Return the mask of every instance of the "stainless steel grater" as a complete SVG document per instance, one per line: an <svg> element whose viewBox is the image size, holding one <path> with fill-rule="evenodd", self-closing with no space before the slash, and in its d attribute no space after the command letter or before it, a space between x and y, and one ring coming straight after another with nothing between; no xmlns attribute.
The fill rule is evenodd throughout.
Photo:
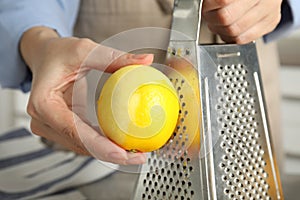
<svg viewBox="0 0 300 200"><path fill-rule="evenodd" d="M133 196L134 200L152 199L159 200L191 200L210 199L214 200L237 199L284 199L275 158L272 149L263 93L256 51L255 43L244 45L214 45L198 46L198 38L202 0L175 0L174 7L172 29L167 60L173 59L182 63L187 68L176 68L178 73L166 73L177 90L181 107L178 124L171 139L164 147L148 155L147 163L141 167L141 172ZM173 67L174 63L169 64ZM183 35L176 31L184 33Z"/></svg>

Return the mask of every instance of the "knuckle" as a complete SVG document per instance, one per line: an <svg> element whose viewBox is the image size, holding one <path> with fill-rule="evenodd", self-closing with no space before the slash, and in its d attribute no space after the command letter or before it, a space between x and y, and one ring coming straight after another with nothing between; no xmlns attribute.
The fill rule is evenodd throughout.
<svg viewBox="0 0 300 200"><path fill-rule="evenodd" d="M26 109L27 113L33 118L37 118L39 117L39 113L41 113L41 109L43 108L43 105L45 105L45 99L35 95L31 95L31 96L28 102Z"/></svg>
<svg viewBox="0 0 300 200"><path fill-rule="evenodd" d="M27 106L26 110L29 115L34 118L36 118L37 114L37 112L35 108L35 107L31 101L29 101L27 105Z"/></svg>
<svg viewBox="0 0 300 200"><path fill-rule="evenodd" d="M90 46L92 44L92 40L91 40L87 38L79 38L81 39L77 39L75 43L75 46L78 48L82 48L88 46Z"/></svg>
<svg viewBox="0 0 300 200"><path fill-rule="evenodd" d="M70 145L67 146L70 146L66 148L68 148L74 152L81 155L90 155L90 154L86 149L81 141L77 135L77 132L75 126L71 125L65 125L62 129L60 133L67 137L70 142Z"/></svg>
<svg viewBox="0 0 300 200"><path fill-rule="evenodd" d="M228 8L223 8L216 11L216 13L218 22L222 25L228 26L229 25L233 23L233 18L231 12Z"/></svg>
<svg viewBox="0 0 300 200"><path fill-rule="evenodd" d="M275 26L276 26L280 23L281 17L281 13L278 13L278 14L274 21Z"/></svg>
<svg viewBox="0 0 300 200"><path fill-rule="evenodd" d="M37 123L32 120L31 119L30 126L31 132L36 135L41 136L40 134L40 130L37 124Z"/></svg>
<svg viewBox="0 0 300 200"><path fill-rule="evenodd" d="M234 24L227 26L225 27L227 28L225 28L228 35L231 36L235 37L241 34L241 29L239 25L235 23Z"/></svg>
<svg viewBox="0 0 300 200"><path fill-rule="evenodd" d="M266 33L268 33L274 30L280 22L281 18L281 14L277 15L273 17L273 16L270 18L269 19L267 22L268 22L268 25L266 27Z"/></svg>
<svg viewBox="0 0 300 200"><path fill-rule="evenodd" d="M88 53L94 48L94 44L93 41L87 38L81 38L76 40L74 41L76 42L74 42L72 47L71 48L75 51L72 51L76 53L76 57L80 58L78 59L83 59L86 55Z"/></svg>
<svg viewBox="0 0 300 200"><path fill-rule="evenodd" d="M60 133L61 131L61 135L62 134L65 136L69 137L72 141L75 139L77 139L75 135L76 133L75 134L74 129L72 125L66 124L61 128Z"/></svg>

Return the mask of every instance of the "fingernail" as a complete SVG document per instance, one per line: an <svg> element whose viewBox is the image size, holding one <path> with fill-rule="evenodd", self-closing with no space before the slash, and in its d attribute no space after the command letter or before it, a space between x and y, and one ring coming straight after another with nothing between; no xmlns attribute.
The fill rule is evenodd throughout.
<svg viewBox="0 0 300 200"><path fill-rule="evenodd" d="M132 57L134 59L144 59L152 54L133 54Z"/></svg>
<svg viewBox="0 0 300 200"><path fill-rule="evenodd" d="M127 158L125 155L120 153L115 152L113 153L108 154L108 156L107 157L111 159L118 160L126 160Z"/></svg>

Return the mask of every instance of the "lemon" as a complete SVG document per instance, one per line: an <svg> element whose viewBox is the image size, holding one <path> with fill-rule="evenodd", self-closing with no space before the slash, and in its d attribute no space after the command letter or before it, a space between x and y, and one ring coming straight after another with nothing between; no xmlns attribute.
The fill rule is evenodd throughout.
<svg viewBox="0 0 300 200"><path fill-rule="evenodd" d="M127 150L146 152L152 151L158 149L164 145L171 136L177 123L179 111L179 103L176 91L167 76L155 68L148 66L134 65L124 67L113 73L105 83L100 94L97 104L97 113L100 126L106 136L123 148Z"/></svg>

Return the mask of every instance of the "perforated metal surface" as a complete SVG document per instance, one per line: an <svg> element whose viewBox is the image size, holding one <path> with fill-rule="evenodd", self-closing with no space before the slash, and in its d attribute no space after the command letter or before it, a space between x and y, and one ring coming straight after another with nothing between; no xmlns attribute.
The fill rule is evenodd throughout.
<svg viewBox="0 0 300 200"><path fill-rule="evenodd" d="M192 125L198 123L193 112L196 106L191 104L197 99L197 95L189 96L194 91L188 92L189 88L194 88L180 75L172 74L171 79L178 92L182 109L180 114L178 126L174 133L173 137L163 149L151 153L146 164L141 169L147 173L141 174L133 199L196 199L218 199L223 200L230 199L283 199L282 191L275 159L273 154L267 120L256 52L254 44L242 46L233 45L211 46L205 46L199 47L200 56L205 59L200 60L201 96L202 117L203 121L201 135L201 146L199 138L195 137L193 143L187 142L195 129Z"/></svg>
<svg viewBox="0 0 300 200"><path fill-rule="evenodd" d="M257 128L260 124L256 121L258 110L254 108L256 100L248 91L250 86L246 78L248 71L246 66L240 64L224 65L219 65L215 74L216 79L219 83L216 89L218 89L220 93L219 103L216 106L216 110L219 114L218 120L222 127L219 134L222 139L220 146L223 151L224 155L219 165L220 169L223 174L221 178L224 183L225 181L224 194L231 199L244 199L252 197L256 199L271 199L268 194L270 186L267 182L268 174L265 170L266 164L264 156L265 153L259 141L260 135L257 130Z"/></svg>
<svg viewBox="0 0 300 200"><path fill-rule="evenodd" d="M200 195L199 190L200 179L199 174L200 172L198 154L200 145L199 130L200 119L199 118L199 95L196 94L189 80L181 74L175 71L169 71L167 74L177 90L180 105L180 109L177 127L175 129L172 137L164 147L159 150L150 153L146 164L142 166L140 178L137 184L137 189L134 195L134 199L174 199L191 200ZM193 74L196 79L198 74ZM197 71L192 69L194 73Z"/></svg>
<svg viewBox="0 0 300 200"><path fill-rule="evenodd" d="M254 43L245 46L231 45L209 46L201 47L202 57L204 56L208 59L202 60L200 70L202 81L201 87L202 93L201 102L204 106L203 124L205 132L204 137L207 142L205 146L207 154L201 165L209 169L205 173L206 180L201 183L207 186L209 190L207 198L218 199L281 199L283 198L275 159L273 155L265 108L259 69L255 47Z"/></svg>

